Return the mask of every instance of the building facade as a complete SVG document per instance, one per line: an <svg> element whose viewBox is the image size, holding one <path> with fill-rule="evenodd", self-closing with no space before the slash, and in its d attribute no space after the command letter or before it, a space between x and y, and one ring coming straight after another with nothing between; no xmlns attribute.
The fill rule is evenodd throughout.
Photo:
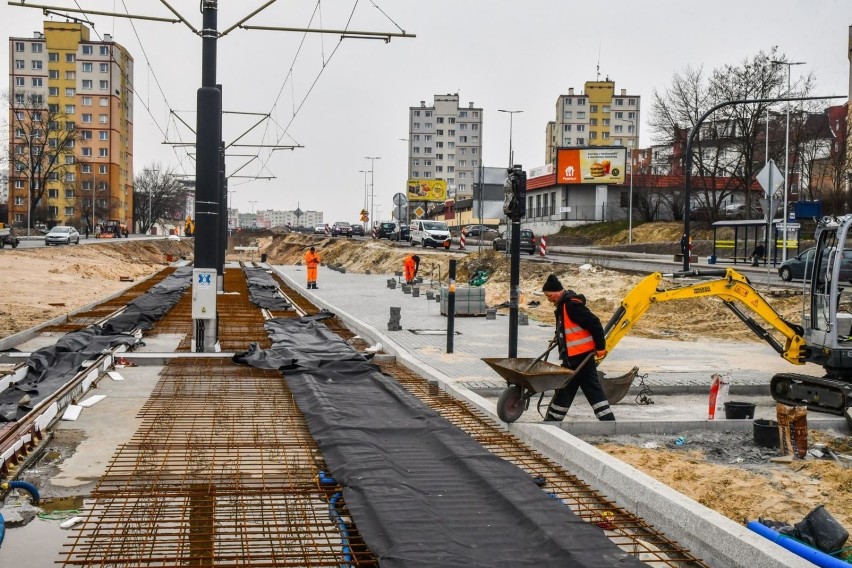
<svg viewBox="0 0 852 568"><path fill-rule="evenodd" d="M482 109L475 107L472 101L465 107L459 107L459 95L455 94L434 95L433 106L426 106L426 101L421 101L419 107L409 107L408 165L408 179L442 179L446 181L448 198L457 200L473 198L474 172L480 167L482 152Z"/></svg>
<svg viewBox="0 0 852 568"><path fill-rule="evenodd" d="M546 150L545 163L553 163L556 157L556 149L560 147L585 146L625 146L629 151L638 147L640 119L641 97L637 95L629 95L625 89L621 89L619 94L615 94L615 83L608 79L604 81L587 81L584 85L584 92L576 95L573 88L569 88L568 94L560 95L556 100L555 119L546 125Z"/></svg>
<svg viewBox="0 0 852 568"><path fill-rule="evenodd" d="M131 226L133 205L133 58L106 33L103 40L91 40L89 28L79 23L45 21L43 30L28 38L9 37L10 72L9 147L9 207L8 222L18 227L60 224L83 226L115 220Z"/></svg>
<svg viewBox="0 0 852 568"><path fill-rule="evenodd" d="M312 227L316 225L324 224L323 218L324 218L323 212L319 211L304 211L299 209L297 210L264 210L256 212L257 220L256 222L258 227L267 228L284 227L288 226L293 227Z"/></svg>

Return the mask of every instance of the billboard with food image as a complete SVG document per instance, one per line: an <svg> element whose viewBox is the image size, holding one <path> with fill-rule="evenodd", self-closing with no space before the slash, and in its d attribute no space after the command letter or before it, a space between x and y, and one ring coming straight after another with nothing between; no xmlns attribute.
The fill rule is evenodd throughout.
<svg viewBox="0 0 852 568"><path fill-rule="evenodd" d="M588 147L586 148L557 148L557 171L556 182L560 184L620 184L625 182L626 168L626 147Z"/></svg>
<svg viewBox="0 0 852 568"><path fill-rule="evenodd" d="M408 181L407 197L409 201L433 201L442 202L446 200L447 196L447 185L445 180L425 179L416 179Z"/></svg>

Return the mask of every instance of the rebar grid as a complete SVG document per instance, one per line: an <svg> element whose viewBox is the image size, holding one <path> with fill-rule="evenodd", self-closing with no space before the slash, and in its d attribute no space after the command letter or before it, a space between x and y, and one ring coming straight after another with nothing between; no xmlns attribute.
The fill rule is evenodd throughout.
<svg viewBox="0 0 852 568"><path fill-rule="evenodd" d="M560 465L527 446L514 436L501 429L490 416L453 397L401 365L396 363L380 363L381 370L397 379L403 387L481 444L485 448L494 454L516 465L545 484L544 489L553 497L560 500L585 521L602 528L613 543L651 566L706 567L705 563L647 523L606 498Z"/></svg>

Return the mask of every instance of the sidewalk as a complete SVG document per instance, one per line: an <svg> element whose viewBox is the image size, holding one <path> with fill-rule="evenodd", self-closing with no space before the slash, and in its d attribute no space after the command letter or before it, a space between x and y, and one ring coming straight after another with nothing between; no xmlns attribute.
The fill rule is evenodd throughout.
<svg viewBox="0 0 852 568"><path fill-rule="evenodd" d="M452 353L447 353L447 317L440 315L440 303L425 299L429 284L424 281L419 298L403 293L400 286L392 290L385 285L390 276L342 273L321 266L318 278L319 290L305 290L305 272L302 266L275 266L276 271L316 303L336 313L366 339L380 342L385 352L395 355L405 354L420 364L434 368L454 383L484 395L495 395L505 387L506 382L480 359L487 357L508 357L509 318L507 309L498 310L497 320L469 316L456 316ZM823 370L816 366L793 367L764 343L709 341L702 343L648 339L626 336L608 356L600 369L610 376L622 375L637 365L641 374L648 374L645 383L653 389L671 392L707 392L713 373L728 374L734 387L755 386L768 396L768 385L773 373L793 371L821 376ZM553 335L553 325L530 320L528 325L518 327L517 357L537 357L544 351ZM400 307L402 331L387 331L391 307ZM610 314L597 314L605 322ZM543 295L536 300L546 303ZM438 291L437 282L432 289Z"/></svg>

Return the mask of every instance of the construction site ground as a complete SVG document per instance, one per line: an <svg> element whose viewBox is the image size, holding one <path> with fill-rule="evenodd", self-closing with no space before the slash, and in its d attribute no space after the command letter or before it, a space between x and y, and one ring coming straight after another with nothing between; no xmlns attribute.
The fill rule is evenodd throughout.
<svg viewBox="0 0 852 568"><path fill-rule="evenodd" d="M721 430L657 434L582 436L594 445L737 522L759 516L790 522L798 521L812 508L823 503L846 528L852 528L852 470L846 462L812 457L785 465L769 461L776 454L750 445L751 431ZM169 258L192 257L191 242L173 242L165 240L90 246L0 252L0 278L9 290L21 291L0 302L3 314L0 335L8 336L109 295L162 268ZM740 349L751 365L761 368L750 355L763 350L779 370L790 370L766 345L757 341L741 322L710 300L699 300L692 304L668 304L644 318L624 345L625 357L645 352L644 372L656 364L659 371L678 372L695 367L693 357L705 357L697 374L721 373L747 382L752 378L722 362L716 370L706 361L713 349L727 350L735 360ZM271 265L290 266L297 274L306 246L316 245L325 264L355 274L392 275L402 267L402 257L411 250L382 242L336 239L291 234L279 236L247 236L247 240L236 239L230 245L258 245L258 253L230 253L229 259L258 260L263 253ZM642 276L592 267L582 268L538 261L522 263L522 303L534 326L551 327L553 313L538 291L548 273L556 272L564 284L586 295L591 308L605 321L625 294ZM457 258L461 283L481 269L489 273L485 296L488 306L499 306L508 300L508 263L505 257L488 251L478 254L417 249L422 259L420 275L442 281L447 277L448 258ZM677 417L687 413L691 419L706 414L707 393L695 392L655 393L653 406L635 405L632 394L615 409L621 420ZM634 230L634 241L644 240L658 248L675 248L680 227L644 225ZM848 431L812 430L809 439L842 455L852 454ZM758 417L773 418L774 406L767 394L736 395L736 400L756 402ZM801 308L801 299L790 297L772 300L773 307L793 321ZM76 438L73 428L65 428L55 441L70 458L83 440ZM467 377L464 382L493 398L493 377ZM581 395L572 409L571 422L592 419ZM662 349L666 362L654 356L654 351L677 341L687 346L673 354ZM613 352L613 373L629 366L631 361L617 358ZM532 408L522 418L523 422L540 420ZM544 344L527 349L543 349Z"/></svg>

